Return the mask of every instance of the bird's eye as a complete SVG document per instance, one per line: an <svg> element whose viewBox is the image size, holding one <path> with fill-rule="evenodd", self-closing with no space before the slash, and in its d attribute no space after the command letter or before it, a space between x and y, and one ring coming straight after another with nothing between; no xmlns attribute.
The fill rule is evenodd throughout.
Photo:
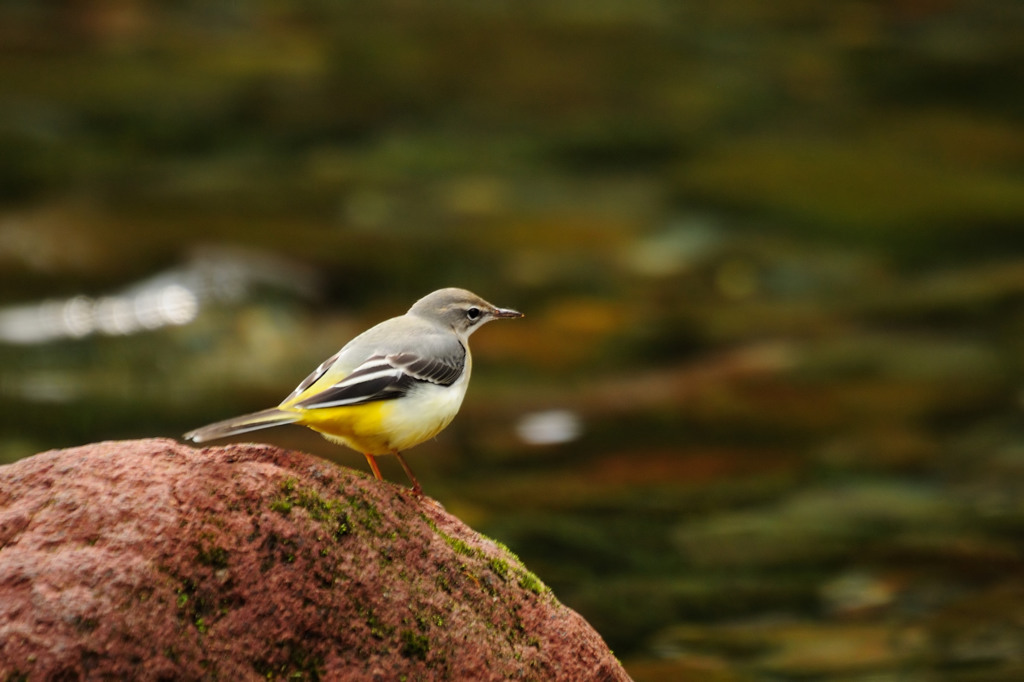
<svg viewBox="0 0 1024 682"><path fill-rule="evenodd" d="M467 318L472 321L479 319L481 315L480 309L475 307L470 307L466 312Z"/></svg>

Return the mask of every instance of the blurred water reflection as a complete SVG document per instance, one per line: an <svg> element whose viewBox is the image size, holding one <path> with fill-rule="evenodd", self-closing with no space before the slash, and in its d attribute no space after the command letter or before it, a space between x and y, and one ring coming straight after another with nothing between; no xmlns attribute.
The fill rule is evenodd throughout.
<svg viewBox="0 0 1024 682"><path fill-rule="evenodd" d="M41 343L63 338L79 338L95 333L111 335L125 335L172 325L186 324L194 319L200 305L193 291L176 283L158 287L148 287L132 296L125 295L104 297L94 300L90 297L79 295L65 301L50 301L38 304L0 309L0 341L24 344Z"/></svg>
<svg viewBox="0 0 1024 682"><path fill-rule="evenodd" d="M582 435L583 429L579 416L570 410L561 409L530 413L522 416L516 425L517 434L523 442L533 445L548 445L571 442L577 439Z"/></svg>
<svg viewBox="0 0 1024 682"><path fill-rule="evenodd" d="M255 287L268 284L309 298L316 294L316 278L310 269L284 259L267 255L205 248L203 254L182 266L157 274L116 293L96 298L79 294L64 300L50 300L38 303L0 308L0 342L16 344L37 344L63 339L78 339L94 334L117 336L155 330L168 325L183 325L194 321L202 305L212 303L236 303L250 295Z"/></svg>

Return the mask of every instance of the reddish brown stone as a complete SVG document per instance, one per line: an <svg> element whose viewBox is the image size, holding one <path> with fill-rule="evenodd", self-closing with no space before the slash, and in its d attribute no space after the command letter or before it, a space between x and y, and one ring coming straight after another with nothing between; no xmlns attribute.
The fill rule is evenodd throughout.
<svg viewBox="0 0 1024 682"><path fill-rule="evenodd" d="M486 680L628 680L627 675L595 631L576 613L564 606L505 548L475 533L432 501L305 454L259 445L235 445L197 450L166 439L101 443L39 454L0 469L0 679L173 679Z"/></svg>

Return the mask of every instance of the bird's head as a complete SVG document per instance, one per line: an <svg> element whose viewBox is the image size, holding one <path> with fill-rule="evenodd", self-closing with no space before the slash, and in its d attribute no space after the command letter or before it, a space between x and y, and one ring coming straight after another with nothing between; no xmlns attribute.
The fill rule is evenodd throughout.
<svg viewBox="0 0 1024 682"><path fill-rule="evenodd" d="M446 288L435 291L420 299L410 309L408 313L439 322L451 328L462 337L467 337L474 331L491 320L505 318L516 318L523 317L522 313L511 309L499 308L467 290L459 288Z"/></svg>

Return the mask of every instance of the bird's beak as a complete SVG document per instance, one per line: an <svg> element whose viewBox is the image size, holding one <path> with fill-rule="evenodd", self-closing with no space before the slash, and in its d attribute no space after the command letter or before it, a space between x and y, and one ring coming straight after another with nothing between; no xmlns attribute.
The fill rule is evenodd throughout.
<svg viewBox="0 0 1024 682"><path fill-rule="evenodd" d="M524 314L519 312L515 310L509 309L495 308L492 312L492 316L496 318L519 318L524 317Z"/></svg>

